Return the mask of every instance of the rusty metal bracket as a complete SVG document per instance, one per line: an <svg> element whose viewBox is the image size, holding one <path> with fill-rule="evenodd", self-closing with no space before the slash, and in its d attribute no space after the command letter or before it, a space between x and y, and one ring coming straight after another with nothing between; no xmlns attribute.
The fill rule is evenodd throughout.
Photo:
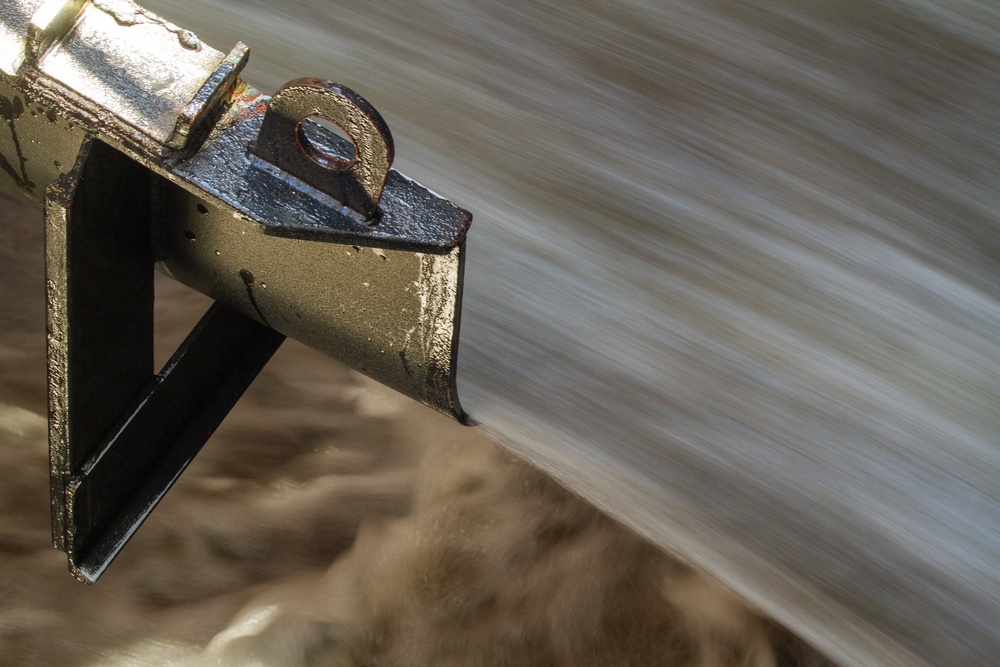
<svg viewBox="0 0 1000 667"><path fill-rule="evenodd" d="M392 169L393 143L386 123L369 103L346 87L312 78L289 82L271 99L240 79L250 51L241 42L226 55L128 0L0 0L0 192L45 207L48 298L51 495L54 545L68 553L71 571L86 582L96 580L196 453L286 335L299 340L456 419L463 420L455 378L466 235L472 215ZM153 266L217 301L163 370L155 374L151 364ZM351 138L349 143L310 119L332 120Z"/></svg>
<svg viewBox="0 0 1000 667"><path fill-rule="evenodd" d="M378 112L362 97L350 89L331 82L303 78L294 80L281 87L271 99L256 141L251 144L251 152L277 168L294 176L342 202L372 222L394 157L393 140L388 127ZM320 133L308 134L302 125L309 117L319 117L334 122L347 133L355 146L355 158L346 160L315 137Z"/></svg>

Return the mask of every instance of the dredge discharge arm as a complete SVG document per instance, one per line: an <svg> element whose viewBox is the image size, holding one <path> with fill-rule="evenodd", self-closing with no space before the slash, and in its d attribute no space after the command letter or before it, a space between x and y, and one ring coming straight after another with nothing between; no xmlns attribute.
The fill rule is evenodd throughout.
<svg viewBox="0 0 1000 667"><path fill-rule="evenodd" d="M83 581L95 582L288 335L445 414L464 422L455 383L465 237L472 215L390 168L394 144L385 122L370 104L348 88L314 78L291 81L270 98L240 80L249 50L240 43L227 55L128 0L0 0L0 191L44 208L46 229L50 474L54 545L68 553L71 571ZM153 272L154 267L217 300L161 371L153 369ZM334 121L352 139L345 141L310 118Z"/></svg>

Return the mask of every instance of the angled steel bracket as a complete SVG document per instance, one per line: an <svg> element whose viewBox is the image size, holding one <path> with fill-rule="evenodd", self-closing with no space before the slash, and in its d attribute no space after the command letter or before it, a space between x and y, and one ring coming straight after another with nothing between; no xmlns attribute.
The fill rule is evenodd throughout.
<svg viewBox="0 0 1000 667"><path fill-rule="evenodd" d="M51 487L54 545L68 553L71 571L86 582L96 580L190 461L283 340L291 336L450 416L464 421L455 382L465 236L472 216L392 169L393 141L385 121L368 102L345 86L315 79L292 80L270 98L240 80L250 52L242 43L225 55L128 0L0 0L0 191L45 207L47 257ZM154 267L217 300L159 374L152 367L152 271ZM349 143L310 120L315 116L337 123L351 139Z"/></svg>
<svg viewBox="0 0 1000 667"><path fill-rule="evenodd" d="M202 446L285 338L283 334L217 303L213 305L158 375L153 375L153 237L149 223L152 180L143 167L98 140L87 139L72 171L49 186L46 193L46 240L50 457L55 544L68 553L72 572L84 580L95 581Z"/></svg>

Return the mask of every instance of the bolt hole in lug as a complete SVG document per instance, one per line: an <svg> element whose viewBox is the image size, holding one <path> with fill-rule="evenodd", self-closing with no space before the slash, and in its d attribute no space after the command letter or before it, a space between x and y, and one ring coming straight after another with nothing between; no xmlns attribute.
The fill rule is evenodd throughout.
<svg viewBox="0 0 1000 667"><path fill-rule="evenodd" d="M296 137L303 152L314 162L324 168L334 171L342 171L348 168L355 162L357 155L357 149L352 138L338 123L323 117L314 115L303 120L296 129ZM319 128L326 130L325 134Z"/></svg>
<svg viewBox="0 0 1000 667"><path fill-rule="evenodd" d="M313 78L303 78L291 81L280 88L271 99L259 132L249 150L257 157L345 204L349 208L363 215L369 225L377 221L377 209L394 155L393 140L387 124L375 108L362 97L345 86Z"/></svg>

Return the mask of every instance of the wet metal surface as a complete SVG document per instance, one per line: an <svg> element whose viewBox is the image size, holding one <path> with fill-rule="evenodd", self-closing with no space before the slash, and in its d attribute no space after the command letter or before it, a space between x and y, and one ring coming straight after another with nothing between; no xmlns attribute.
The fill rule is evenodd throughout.
<svg viewBox="0 0 1000 667"><path fill-rule="evenodd" d="M295 238L390 248L402 248L425 252L448 252L463 240L471 222L471 214L437 195L395 170L389 170L379 202L376 225L366 225L364 218L334 198L259 159L247 156L247 147L258 138L269 98L246 85L239 90L229 109L216 125L200 151L188 159L164 165L167 173L178 178L182 186L207 193L247 220L257 221L264 233ZM347 142L317 126L313 131L330 145L329 152L341 151Z"/></svg>
<svg viewBox="0 0 1000 667"><path fill-rule="evenodd" d="M323 243L260 233L255 223L220 209L210 209L180 186L167 183L164 190L161 243L162 268L174 278L283 333L333 357L399 391L437 409L464 419L454 385L462 272L464 267L464 243L444 254L385 249L375 246Z"/></svg>
<svg viewBox="0 0 1000 667"><path fill-rule="evenodd" d="M153 371L153 232L148 222L152 183L142 166L99 141L88 139L73 170L46 189L46 228L47 306L51 501L54 544L68 553L72 573L85 582L95 582L233 406L283 340L284 335L215 303L158 375Z"/></svg>
<svg viewBox="0 0 1000 667"><path fill-rule="evenodd" d="M86 134L78 121L61 110L37 102L20 90L0 79L0 183L4 192L40 207L46 185L68 171L73 165Z"/></svg>
<svg viewBox="0 0 1000 667"><path fill-rule="evenodd" d="M365 99L347 87L315 79L297 79L282 86L271 99L257 138L250 147L252 153L282 171L290 174L362 214L370 225L379 223L376 214L379 201L394 155L392 136L383 118ZM303 121L312 117L323 118L335 123L345 131L354 144L354 158L344 159L311 138L301 127Z"/></svg>
<svg viewBox="0 0 1000 667"><path fill-rule="evenodd" d="M33 63L37 62L47 51L53 45L66 37L73 28L81 13L89 4L91 0L47 0L35 13L32 17L28 27L25 57Z"/></svg>
<svg viewBox="0 0 1000 667"><path fill-rule="evenodd" d="M389 168L393 155L391 134L378 112L352 90L310 78L286 85L276 113L268 115L268 97L239 80L249 52L241 42L227 56L203 44L196 36L125 0L52 0L39 9L33 3L4 0L0 14L0 52L25 54L0 64L0 189L39 206L45 197L48 232L53 542L68 553L74 574L90 582L100 575L287 334L436 409L464 422L455 383L465 237L472 215ZM155 260L165 272L219 301L163 371L155 377L150 366L152 296L150 274ZM312 116L333 120L349 131L357 156L340 164L334 157L346 142L306 118ZM260 132L266 117L273 121L270 131Z"/></svg>
<svg viewBox="0 0 1000 667"><path fill-rule="evenodd" d="M239 75L249 59L249 48L240 41L230 52L203 84L178 117L173 133L167 143L170 148L192 152L198 149L202 140L223 110L239 81Z"/></svg>
<svg viewBox="0 0 1000 667"><path fill-rule="evenodd" d="M98 106L159 143L166 143L173 133L178 118L208 78L225 58L225 54L203 44L192 34L174 26L130 3L119 0L98 0L87 7L67 38L52 47L38 63L38 70L53 81L79 93Z"/></svg>
<svg viewBox="0 0 1000 667"><path fill-rule="evenodd" d="M27 36L32 15L39 8L44 4L44 0L20 0L16 2L0 2L0 71L8 75L16 74L21 64L25 59Z"/></svg>

